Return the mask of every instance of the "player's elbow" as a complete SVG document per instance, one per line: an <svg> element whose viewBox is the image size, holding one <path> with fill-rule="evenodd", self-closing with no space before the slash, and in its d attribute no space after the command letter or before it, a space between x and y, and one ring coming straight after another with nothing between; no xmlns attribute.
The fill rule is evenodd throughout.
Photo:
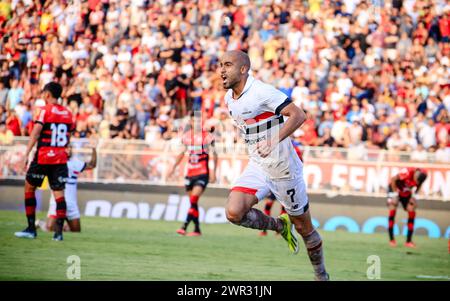
<svg viewBox="0 0 450 301"><path fill-rule="evenodd" d="M40 132L36 133L37 132L32 132L30 135L30 140L32 141L36 141L38 140L40 136Z"/></svg>
<svg viewBox="0 0 450 301"><path fill-rule="evenodd" d="M305 121L307 117L303 110L299 109L301 108L297 108L290 113L292 114L289 114L289 120L293 120L293 127L294 129L298 129Z"/></svg>
<svg viewBox="0 0 450 301"><path fill-rule="evenodd" d="M298 127L299 127L306 121L307 117L305 113L302 109L298 108L297 113L297 117Z"/></svg>

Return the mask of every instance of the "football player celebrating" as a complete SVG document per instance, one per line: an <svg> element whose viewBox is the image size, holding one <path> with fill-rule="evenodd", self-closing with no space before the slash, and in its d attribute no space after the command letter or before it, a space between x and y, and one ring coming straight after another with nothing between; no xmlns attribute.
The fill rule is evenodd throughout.
<svg viewBox="0 0 450 301"><path fill-rule="evenodd" d="M316 280L328 280L329 276L325 268L323 253L322 239L312 224L306 187L303 177L303 165L293 146L289 136L302 125L306 118L305 112L291 102L286 95L272 86L264 83L249 75L250 65L250 60L247 54L241 51L228 51L221 57L219 70L223 81L223 87L228 90L225 96L225 102L232 117L241 131L249 152L249 163L232 188L226 206L226 216L231 223L244 227L262 230L271 230L280 233L287 242L290 249L293 253L298 253L299 246L296 232L300 233L307 249L308 255L314 270ZM288 213L276 218L272 217L253 207L269 193L270 190L283 206Z"/></svg>

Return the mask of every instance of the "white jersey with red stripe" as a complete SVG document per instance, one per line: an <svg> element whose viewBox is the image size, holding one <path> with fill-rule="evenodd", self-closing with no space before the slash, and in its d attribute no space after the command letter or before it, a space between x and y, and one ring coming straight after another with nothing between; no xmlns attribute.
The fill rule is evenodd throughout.
<svg viewBox="0 0 450 301"><path fill-rule="evenodd" d="M66 180L66 182L64 194L67 207L67 219L71 220L80 218L80 215L77 202L77 187L78 177L81 172L85 169L86 163L80 160L76 159L72 157L67 163L68 171L68 177ZM56 217L56 203L53 194L51 196L48 214L49 217Z"/></svg>
<svg viewBox="0 0 450 301"><path fill-rule="evenodd" d="M251 162L259 166L272 179L291 179L297 176L302 171L302 163L295 150L289 137L280 142L271 153L268 157L262 159L257 150L257 143L264 140L276 138L286 119L285 116L280 115L281 110L291 102L286 95L272 86L264 83L249 75L241 95L236 99L233 98L233 90L228 90L225 96L225 101L232 117L235 121L243 136L248 149Z"/></svg>

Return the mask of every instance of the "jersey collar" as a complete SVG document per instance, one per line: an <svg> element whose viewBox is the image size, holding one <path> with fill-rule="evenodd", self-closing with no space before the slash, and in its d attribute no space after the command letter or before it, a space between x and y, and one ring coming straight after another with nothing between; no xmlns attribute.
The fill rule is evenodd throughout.
<svg viewBox="0 0 450 301"><path fill-rule="evenodd" d="M246 80L246 83L243 90L240 95L236 98L233 99L237 100L248 91L251 86L255 80L255 78L251 75L249 75Z"/></svg>

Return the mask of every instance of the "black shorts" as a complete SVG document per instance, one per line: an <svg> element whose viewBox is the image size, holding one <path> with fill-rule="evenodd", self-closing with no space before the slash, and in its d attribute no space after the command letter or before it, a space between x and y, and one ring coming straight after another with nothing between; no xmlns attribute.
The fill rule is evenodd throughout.
<svg viewBox="0 0 450 301"><path fill-rule="evenodd" d="M49 185L52 190L57 191L64 190L66 181L68 177L68 168L66 164L62 164L48 165L39 164L35 161L33 161L27 171L26 180L32 185L39 188L42 184L46 175L48 177Z"/></svg>
<svg viewBox="0 0 450 301"><path fill-rule="evenodd" d="M400 195L398 198L403 207L405 211L407 210L407 206L411 198L411 196L404 197L400 197Z"/></svg>
<svg viewBox="0 0 450 301"><path fill-rule="evenodd" d="M209 175L207 174L203 175L202 175L191 177L185 177L185 185L186 191L190 191L192 190L194 186L201 186L204 190L207 186L209 181Z"/></svg>
<svg viewBox="0 0 450 301"><path fill-rule="evenodd" d="M407 206L411 198L411 195L407 196L404 197L398 196L398 199L405 211L407 210ZM389 193L393 192L393 190L391 186L389 185L388 193L389 191Z"/></svg>

